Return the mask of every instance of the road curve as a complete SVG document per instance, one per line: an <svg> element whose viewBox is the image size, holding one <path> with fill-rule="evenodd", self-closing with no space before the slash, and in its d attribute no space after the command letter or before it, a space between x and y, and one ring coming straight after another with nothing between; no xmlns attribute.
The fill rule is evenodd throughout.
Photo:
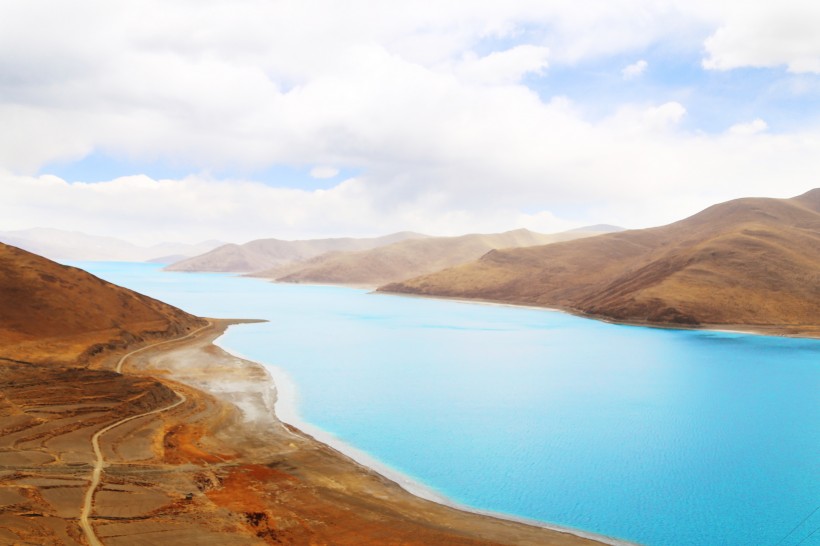
<svg viewBox="0 0 820 546"><path fill-rule="evenodd" d="M82 509L79 520L79 524L85 535L90 546L103 546L96 534L89 520L92 509L94 495L101 481L102 470L105 466L105 461L99 443L101 437L107 432L119 426L136 419L170 410L182 404L186 401L185 395L178 391L174 391L178 398L175 402L163 407L139 414L127 417L109 425L98 431L93 435L91 441L95 459L91 481L85 495ZM118 362L115 369L118 373L122 373L122 368L125 361L136 353L168 343L184 340L211 326L213 324L209 321L206 325L182 337L163 341L140 348L123 355Z"/></svg>
<svg viewBox="0 0 820 546"><path fill-rule="evenodd" d="M145 346L130 352L122 356L117 363L115 369L116 373L122 373L123 363L129 358L135 354L151 348L154 348L160 345L182 341L189 338L205 329L206 329L212 326L212 322L206 319L207 324L193 331L182 337L159 342Z"/></svg>

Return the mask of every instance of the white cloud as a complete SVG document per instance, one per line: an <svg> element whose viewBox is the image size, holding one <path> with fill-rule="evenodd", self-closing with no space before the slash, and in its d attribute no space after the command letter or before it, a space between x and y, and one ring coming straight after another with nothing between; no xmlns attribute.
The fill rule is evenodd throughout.
<svg viewBox="0 0 820 546"><path fill-rule="evenodd" d="M587 3L534 0L485 1L427 0L403 4L358 0L343 2L184 0L37 2L12 0L0 3L0 169L8 170L0 182L0 230L40 225L167 240L185 232L191 239L374 233L403 228L448 233L601 222L643 225L670 220L716 200L748 194L797 194L816 183L807 173L818 172L818 131L774 135L755 121L714 137L685 131L685 98L619 105L601 121L592 122L569 97L550 96L550 72L594 58L639 59L653 43L693 51L705 46L709 68L786 65L794 71L813 70L820 46L806 28L816 28L813 6L788 0L784 7L736 2L629 0ZM192 176L177 181L127 177L100 184L75 184L33 174L49 162L79 159L93 151L127 159L191 165ZM348 168L364 174L327 190L311 192L270 187L247 181L214 180L195 173L258 171L277 164L316 165L311 174L321 178ZM540 94L522 85L526 75L544 75ZM649 64L641 60L623 69L625 77L645 71Z"/></svg>
<svg viewBox="0 0 820 546"><path fill-rule="evenodd" d="M240 242L261 237L320 237L343 234L364 235L409 229L422 230L429 233L458 234L473 230L498 231L527 226L553 231L575 224L557 219L547 213L527 215L514 210L494 210L488 213L436 207L430 207L430 199L424 196L386 209L377 204L365 181L350 179L328 190L307 191L270 187L257 182L219 181L192 176L181 180L155 180L145 176L124 177L103 183L69 183L55 176L26 177L2 173L0 177L0 203L14 203L13 207L0 205L4 218L4 229L12 230L35 225L117 236L143 244L172 240L194 241L215 237Z"/></svg>
<svg viewBox="0 0 820 546"><path fill-rule="evenodd" d="M94 122L80 112L67 112L51 106L39 107L0 102L0 168L4 167L26 172L34 172L45 163L53 161L67 161L80 159L93 150L94 141L90 127Z"/></svg>
<svg viewBox="0 0 820 546"><path fill-rule="evenodd" d="M647 133L657 135L674 130L686 114L686 108L678 102L670 101L656 106L652 105L646 106L629 105L622 107L612 116L602 122L604 127L614 128L616 132L634 134L647 137Z"/></svg>
<svg viewBox="0 0 820 546"><path fill-rule="evenodd" d="M679 103L672 101L663 104L657 107L653 107L646 110L643 117L651 127L658 128L666 128L670 126L678 124L686 113L685 107Z"/></svg>
<svg viewBox="0 0 820 546"><path fill-rule="evenodd" d="M645 60L641 59L623 68L621 72L624 79L632 79L636 78L640 76L647 70L648 64Z"/></svg>
<svg viewBox="0 0 820 546"><path fill-rule="evenodd" d="M758 118L750 122L737 124L729 128L728 133L736 135L752 135L760 133L768 129L768 124L763 120Z"/></svg>
<svg viewBox="0 0 820 546"><path fill-rule="evenodd" d="M581 5L567 1L512 0L505 2L422 1L406 6L363 0L305 3L297 0L193 3L180 0L113 3L96 0L35 5L21 0L0 3L0 161L0 165L15 171L33 173L44 163L79 158L93 150L138 160L158 158L212 170L236 167L249 172L281 162L364 166L406 152L385 148L412 135L411 148L425 148L416 119L451 128L454 115L439 110L447 104L462 117L485 116L483 101L507 108L491 96L494 88L517 85L525 74L543 73L548 63L565 63L633 51L661 39L689 40L704 18L697 4L632 0ZM513 44L479 54L494 42ZM515 100L511 93L500 91L506 100ZM515 43L526 32L527 43ZM462 102L478 108L471 112Z"/></svg>
<svg viewBox="0 0 820 546"><path fill-rule="evenodd" d="M605 222L634 227L655 225L679 219L715 202L746 195L792 196L817 185L814 174L820 170L820 131L781 135L763 131L756 119L745 131L733 130L714 136L680 131L676 123L685 112L678 103L626 108L595 125L583 120L566 99L544 104L533 100L506 102L518 106L481 121L497 132L484 131L476 121L457 127L466 137L457 139L451 134L428 134L430 148L439 150L438 161L401 172L390 162L374 166L371 173L347 180L328 190L307 191L270 187L260 183L193 176L179 180L155 180L142 176L125 177L100 184L68 183L55 177L0 176L0 214L3 230L20 229L35 225L114 235L146 243L180 239L190 241L217 238L239 241L268 236L296 238L345 234L364 235L409 229L440 234L499 231L523 227L551 232L582 224Z"/></svg>
<svg viewBox="0 0 820 546"><path fill-rule="evenodd" d="M549 48L530 45L521 45L504 51L494 52L484 57L478 58L474 52L468 52L456 67L455 72L462 81L481 84L511 84L518 83L523 76L529 73L542 74L548 65Z"/></svg>
<svg viewBox="0 0 820 546"><path fill-rule="evenodd" d="M820 73L820 35L817 31L820 26L820 4L812 0L784 0L776 3L758 2L729 2L719 10L719 27L705 42L704 46L707 53L702 65L707 69L726 70L743 67L767 67L786 66L789 71L797 73Z"/></svg>
<svg viewBox="0 0 820 546"><path fill-rule="evenodd" d="M311 169L309 173L311 177L318 179L328 179L336 177L340 173L339 169L333 167L327 166L318 166Z"/></svg>

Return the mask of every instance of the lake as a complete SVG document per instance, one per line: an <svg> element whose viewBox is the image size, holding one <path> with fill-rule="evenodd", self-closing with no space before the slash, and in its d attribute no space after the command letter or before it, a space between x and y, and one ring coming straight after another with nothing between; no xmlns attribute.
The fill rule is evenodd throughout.
<svg viewBox="0 0 820 546"><path fill-rule="evenodd" d="M292 405L299 418L462 505L581 529L654 546L701 545L816 545L820 543L820 475L820 341L717 332L670 330L614 325L551 311L373 294L350 288L280 284L219 274L164 273L153 264L73 263L105 279L208 317L263 318L271 322L233 326L218 344L269 367L296 392Z"/></svg>

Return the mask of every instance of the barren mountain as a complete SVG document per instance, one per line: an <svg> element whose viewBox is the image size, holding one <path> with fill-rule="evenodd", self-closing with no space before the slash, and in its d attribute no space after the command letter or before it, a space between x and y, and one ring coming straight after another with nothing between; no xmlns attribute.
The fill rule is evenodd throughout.
<svg viewBox="0 0 820 546"><path fill-rule="evenodd" d="M603 232L604 227L595 225L595 229L587 230L583 229L554 234L542 234L523 229L497 234L474 234L457 237L435 237L402 241L367 251L327 253L305 261L256 273L252 276L271 278L284 282L306 282L376 286L434 272L449 267L473 261L492 249L533 246L597 235ZM619 229L606 227L611 231Z"/></svg>
<svg viewBox="0 0 820 546"><path fill-rule="evenodd" d="M416 239L426 237L420 234L408 232L402 232L376 238L340 238L290 241L275 239L259 239L241 245L233 244L224 245L204 254L175 263L165 269L169 271L200 272L224 272L247 273L265 270L308 259L330 251L366 250L408 239Z"/></svg>
<svg viewBox="0 0 820 546"><path fill-rule="evenodd" d="M716 205L686 219L663 227L606 234L598 237L529 248L490 251L476 262L382 287L381 291L477 299L555 307L626 322L690 325L736 325L750 327L772 327L784 332L820 334L820 187L792 199L743 198Z"/></svg>
<svg viewBox="0 0 820 546"><path fill-rule="evenodd" d="M1 358L36 362L47 361L61 363L73 363L105 350L119 347L130 341L175 335L204 324L201 320L174 307L102 280L82 270L58 264L47 259L17 248L0 243L0 354Z"/></svg>

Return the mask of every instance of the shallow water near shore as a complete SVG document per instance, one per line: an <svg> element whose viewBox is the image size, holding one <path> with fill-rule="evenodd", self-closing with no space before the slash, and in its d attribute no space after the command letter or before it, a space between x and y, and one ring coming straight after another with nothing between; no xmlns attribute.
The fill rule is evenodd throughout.
<svg viewBox="0 0 820 546"><path fill-rule="evenodd" d="M801 523L820 503L820 341L702 331L678 331L614 325L550 311L372 294L351 288L277 284L226 275L166 273L150 264L84 262L75 264L101 277L204 316L267 319L269 323L232 326L219 344L285 373L296 389L296 409L302 419L464 505L572 527L654 546L699 545L820 545L820 510Z"/></svg>

